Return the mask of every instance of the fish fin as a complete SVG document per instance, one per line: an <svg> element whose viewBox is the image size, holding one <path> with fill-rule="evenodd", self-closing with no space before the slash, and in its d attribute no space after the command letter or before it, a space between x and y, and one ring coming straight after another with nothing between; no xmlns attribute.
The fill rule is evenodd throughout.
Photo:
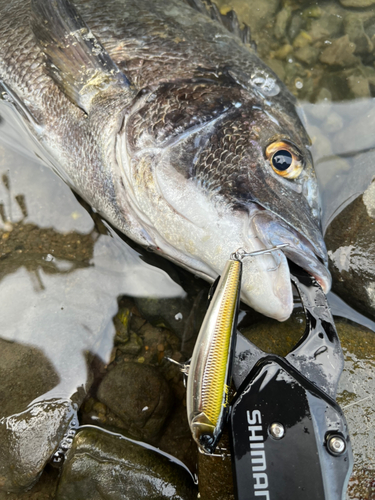
<svg viewBox="0 0 375 500"><path fill-rule="evenodd" d="M42 50L46 56L46 61L49 74L59 87L68 97L72 102L88 113L96 96L114 88L130 91L131 86L129 81L112 60L102 45L93 34L69 0L32 0L33 19L32 24L34 34L37 39Z"/></svg>
<svg viewBox="0 0 375 500"><path fill-rule="evenodd" d="M199 12L208 16L222 25L230 32L237 36L245 45L252 45L250 33L250 28L246 24L241 28L237 15L234 10L231 10L225 14L221 14L219 7L210 0L184 0L187 4Z"/></svg>

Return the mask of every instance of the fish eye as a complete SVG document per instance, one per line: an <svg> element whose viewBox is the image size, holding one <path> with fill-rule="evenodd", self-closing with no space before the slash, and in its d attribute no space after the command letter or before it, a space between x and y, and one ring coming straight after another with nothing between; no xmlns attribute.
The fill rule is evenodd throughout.
<svg viewBox="0 0 375 500"><path fill-rule="evenodd" d="M279 175L286 178L293 179L297 178L300 174L303 168L303 163L299 155L291 145L285 142L276 142L269 145L266 149L266 158L269 160L273 170Z"/></svg>

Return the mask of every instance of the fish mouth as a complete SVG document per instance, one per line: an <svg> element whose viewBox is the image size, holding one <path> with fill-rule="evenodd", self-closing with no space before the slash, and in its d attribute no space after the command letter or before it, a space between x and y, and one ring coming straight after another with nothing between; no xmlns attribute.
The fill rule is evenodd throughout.
<svg viewBox="0 0 375 500"><path fill-rule="evenodd" d="M315 246L303 235L275 214L266 210L260 210L251 216L251 228L265 247L268 248L283 244L288 244L281 250L287 258L313 276L320 285L326 294L330 291L332 280L331 275L326 265L327 259L323 237ZM276 265L280 264L278 255L273 253Z"/></svg>

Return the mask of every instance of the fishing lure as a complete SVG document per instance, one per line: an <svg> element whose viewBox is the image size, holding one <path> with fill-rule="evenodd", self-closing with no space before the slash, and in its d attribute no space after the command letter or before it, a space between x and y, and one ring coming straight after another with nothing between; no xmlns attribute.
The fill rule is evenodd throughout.
<svg viewBox="0 0 375 500"><path fill-rule="evenodd" d="M196 441L201 452L212 454L221 435L223 425L229 411L229 391L231 376L231 363L235 337L241 285L242 269L242 259L246 257L252 257L273 252L288 245L283 244L271 248L248 253L241 249L232 254L227 262L220 278L211 293L209 306L198 335L188 371L187 388L187 416L194 440Z"/></svg>

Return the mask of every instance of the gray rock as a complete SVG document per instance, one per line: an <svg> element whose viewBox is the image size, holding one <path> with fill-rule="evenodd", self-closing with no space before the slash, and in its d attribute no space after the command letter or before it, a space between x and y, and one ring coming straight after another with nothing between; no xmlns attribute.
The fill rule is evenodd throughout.
<svg viewBox="0 0 375 500"><path fill-rule="evenodd" d="M175 457L187 466L191 471L195 471L198 458L198 452L196 444L193 440L187 418L186 406L184 405L186 396L185 396L184 401L179 404L173 411L168 420L168 424L165 431L158 443L158 448Z"/></svg>
<svg viewBox="0 0 375 500"><path fill-rule="evenodd" d="M194 500L197 496L197 491L191 476L186 469L155 449L146 448L119 436L111 435L96 429L84 429L77 434L72 448L64 465L55 500L164 500Z"/></svg>
<svg viewBox="0 0 375 500"><path fill-rule="evenodd" d="M356 48L355 44L350 41L348 34L333 41L331 45L326 48L322 53L320 57L320 61L331 66L338 66L345 67L352 66L359 62L359 59L355 56L353 54Z"/></svg>
<svg viewBox="0 0 375 500"><path fill-rule="evenodd" d="M373 51L373 45L369 37L365 32L362 19L358 15L350 13L351 14L347 14L344 20L344 31L349 37L350 41L354 43L356 47L355 54L367 54Z"/></svg>
<svg viewBox="0 0 375 500"><path fill-rule="evenodd" d="M327 133L332 133L340 131L343 127L343 121L342 117L338 114L334 112L331 112L327 117L324 123L323 124L323 130Z"/></svg>
<svg viewBox="0 0 375 500"><path fill-rule="evenodd" d="M1 403L0 414L0 419L21 412L38 397L51 390L58 385L60 379L52 364L40 349L15 342L10 342L0 338L0 399Z"/></svg>
<svg viewBox="0 0 375 500"><path fill-rule="evenodd" d="M275 23L274 30L275 37L279 40L283 39L286 35L286 32L288 24L291 18L292 11L290 7L288 6L280 10L276 17L276 19Z"/></svg>
<svg viewBox="0 0 375 500"><path fill-rule="evenodd" d="M294 13L291 19L288 31L288 34L291 40L293 40L301 30L302 27L304 26L305 22L301 14L303 14L300 12L296 12L298 13Z"/></svg>
<svg viewBox="0 0 375 500"><path fill-rule="evenodd" d="M300 48L294 52L295 57L301 62L302 62L310 66L315 64L317 62L319 55L320 51L316 48L309 45Z"/></svg>
<svg viewBox="0 0 375 500"><path fill-rule="evenodd" d="M312 21L309 26L308 32L314 42L321 41L325 41L339 36L342 32L343 21L341 16L331 9L326 9L323 13L322 17L318 19Z"/></svg>
<svg viewBox="0 0 375 500"><path fill-rule="evenodd" d="M326 233L326 242L329 254L330 266L333 277L333 290L350 305L364 314L375 320L375 183L372 183L362 196L358 197L337 216L329 226Z"/></svg>
<svg viewBox="0 0 375 500"><path fill-rule="evenodd" d="M280 0L269 0L265 1L253 0L248 0L245 2L242 0L231 0L230 5L232 9L236 12L240 19L250 27L252 35L256 37L263 28L278 11L279 10ZM228 0L218 0L217 3L219 7L228 8Z"/></svg>
<svg viewBox="0 0 375 500"><path fill-rule="evenodd" d="M0 491L21 491L31 487L38 479L48 461L57 448L72 420L76 418L76 413L70 402L57 400L49 402L36 403L22 413L6 417L0 419Z"/></svg>
<svg viewBox="0 0 375 500"><path fill-rule="evenodd" d="M371 97L369 82L367 78L360 74L354 74L347 77L348 84L351 91L356 98L362 98Z"/></svg>
<svg viewBox="0 0 375 500"><path fill-rule="evenodd" d="M158 435L171 409L172 403L172 397L170 387L157 368L148 365L126 362L114 366L105 376L98 389L98 399L121 419L129 433L138 438L149 440Z"/></svg>
<svg viewBox="0 0 375 500"><path fill-rule="evenodd" d="M176 334L181 339L185 338L189 331L190 336L198 333L200 323L203 318L207 301L207 295L203 296L202 293L193 304L191 300L184 298L158 299L152 298L136 298L135 302L142 316L149 321L152 325L167 328Z"/></svg>

